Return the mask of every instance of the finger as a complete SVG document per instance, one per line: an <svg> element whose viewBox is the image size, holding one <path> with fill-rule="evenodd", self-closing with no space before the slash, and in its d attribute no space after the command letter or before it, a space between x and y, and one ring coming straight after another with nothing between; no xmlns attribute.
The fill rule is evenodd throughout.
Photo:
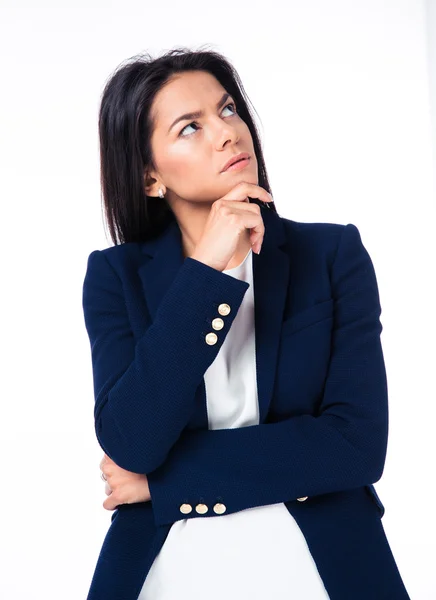
<svg viewBox="0 0 436 600"><path fill-rule="evenodd" d="M121 504L121 502L116 498L114 494L111 494L103 503L103 507L107 510L114 510L117 506Z"/></svg>
<svg viewBox="0 0 436 600"><path fill-rule="evenodd" d="M250 240L254 240L256 242L263 239L265 228L262 216L259 212L257 205L251 205L252 209L244 205L244 207L240 206L240 204L229 201L232 206L232 213L239 215L242 220L243 225L246 229L250 229Z"/></svg>
<svg viewBox="0 0 436 600"><path fill-rule="evenodd" d="M243 215L250 213L258 216L257 223L253 226L249 226L246 221L243 226L250 230L250 239L251 245L255 248L256 243L262 242L265 229L259 206L254 203L245 202L242 206L241 201L228 199L223 206L230 207L233 213L237 213Z"/></svg>
<svg viewBox="0 0 436 600"><path fill-rule="evenodd" d="M240 201L245 199L247 197L252 198L256 198L262 201L269 202L273 201L272 195L263 188L258 185L243 181L236 186L227 194L222 199L227 199Z"/></svg>

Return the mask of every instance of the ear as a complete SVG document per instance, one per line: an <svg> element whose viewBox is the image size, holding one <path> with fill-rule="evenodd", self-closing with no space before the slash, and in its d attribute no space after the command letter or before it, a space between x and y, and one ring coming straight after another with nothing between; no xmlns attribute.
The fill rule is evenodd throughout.
<svg viewBox="0 0 436 600"><path fill-rule="evenodd" d="M157 197L158 193L159 187L164 187L157 178L154 173L146 172L144 174L144 190L147 196Z"/></svg>

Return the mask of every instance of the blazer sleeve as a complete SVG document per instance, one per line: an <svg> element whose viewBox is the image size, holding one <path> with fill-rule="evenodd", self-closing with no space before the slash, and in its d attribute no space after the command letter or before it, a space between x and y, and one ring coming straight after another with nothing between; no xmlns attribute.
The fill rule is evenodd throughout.
<svg viewBox="0 0 436 600"><path fill-rule="evenodd" d="M380 319L381 309L375 272L369 255L362 243L358 228L352 224L344 226L331 271L332 291L335 309L331 356L319 415L304 414L278 422L231 429L185 431L170 452L165 463L148 475L148 479L155 521L159 525L199 516L194 507L199 501L210 507L205 516L216 516L212 509L216 502L224 503L227 514L252 507L272 504L368 485L379 480L384 469L388 435L388 399L386 374L380 336L382 329ZM188 515L180 512L181 503L190 503L194 508Z"/></svg>
<svg viewBox="0 0 436 600"><path fill-rule="evenodd" d="M249 284L189 257L185 259L160 304L154 319L140 339L135 339L130 323L121 279L103 251L95 250L89 255L83 286L83 307L85 324L90 341L95 403L94 408L95 431L99 443L104 452L121 467L132 472L145 473L155 469L164 462L168 452L180 436L194 410L196 390L205 372L218 353L237 313ZM222 302L230 306L230 313L223 317L224 327L216 333L219 340L210 346L204 338L212 330L211 323L214 318L221 316L217 309Z"/></svg>

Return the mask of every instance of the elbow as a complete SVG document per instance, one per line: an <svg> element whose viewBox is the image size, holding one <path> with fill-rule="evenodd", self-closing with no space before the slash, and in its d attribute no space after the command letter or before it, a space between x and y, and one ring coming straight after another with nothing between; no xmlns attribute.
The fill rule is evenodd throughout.
<svg viewBox="0 0 436 600"><path fill-rule="evenodd" d="M108 418L104 409L95 421L95 433L100 446L107 455L120 467L126 470L134 473L143 474L150 473L159 467L165 461L168 451L158 447L158 445L152 442L145 443L143 437L126 436L121 432L114 421Z"/></svg>
<svg viewBox="0 0 436 600"><path fill-rule="evenodd" d="M379 452L375 458L372 462L371 474L369 479L370 483L374 483L380 480L384 471L385 464L386 458L386 452Z"/></svg>
<svg viewBox="0 0 436 600"><path fill-rule="evenodd" d="M384 471L386 459L388 438L387 429L384 425L383 430L377 437L377 441L373 440L373 442L368 450L368 460L369 470L367 483L374 483L380 480Z"/></svg>
<svg viewBox="0 0 436 600"><path fill-rule="evenodd" d="M126 440L116 428L114 424L109 422L101 416L95 420L95 433L100 446L107 455L120 467L130 472L142 474L150 472L154 461L149 460L146 453L139 447Z"/></svg>

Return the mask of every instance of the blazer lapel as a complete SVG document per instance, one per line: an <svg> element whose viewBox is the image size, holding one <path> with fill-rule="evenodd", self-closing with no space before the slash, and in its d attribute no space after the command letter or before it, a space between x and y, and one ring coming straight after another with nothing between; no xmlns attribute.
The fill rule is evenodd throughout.
<svg viewBox="0 0 436 600"><path fill-rule="evenodd" d="M253 253L253 271L255 316L256 370L260 416L258 422L265 423L273 392L277 358L286 297L290 278L290 257L286 249L286 239L284 227L280 216L268 208L261 207L261 212L265 227L265 233L260 255ZM159 237L142 243L143 262L138 270L151 319L153 320L160 303L184 261L181 232L176 220L173 220ZM199 427L208 428L204 379L198 390L203 413L196 422Z"/></svg>
<svg viewBox="0 0 436 600"><path fill-rule="evenodd" d="M285 246L287 241L283 224L279 215L267 208L261 210L265 228L265 233L260 255L253 253L253 271L255 318L256 364L259 409L259 422L263 424L266 420L273 392L281 330L290 276L290 256Z"/></svg>

